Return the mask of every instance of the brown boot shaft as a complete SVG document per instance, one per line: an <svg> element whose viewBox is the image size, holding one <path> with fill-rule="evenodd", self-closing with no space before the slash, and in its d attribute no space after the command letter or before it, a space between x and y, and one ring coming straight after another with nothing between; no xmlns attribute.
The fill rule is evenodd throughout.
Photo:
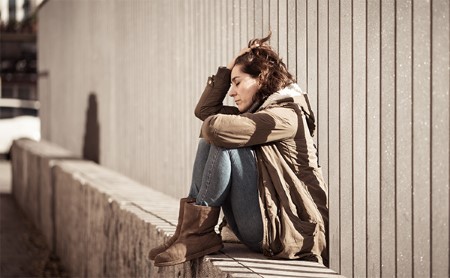
<svg viewBox="0 0 450 278"><path fill-rule="evenodd" d="M150 260L154 260L156 256L162 252L163 252L173 244L179 236L184 212L184 204L186 203L195 202L195 198L183 198L181 199L180 200L180 205L179 210L178 221L175 232L174 232L173 236L169 238L166 242L154 248L149 252L148 257Z"/></svg>
<svg viewBox="0 0 450 278"><path fill-rule="evenodd" d="M220 211L220 207L213 207L199 206L192 203L185 203L184 215L179 237L166 251L159 254L155 259L155 266L166 266L178 264L190 260L215 252L219 251L223 246L221 238L215 231L214 228L218 221Z"/></svg>

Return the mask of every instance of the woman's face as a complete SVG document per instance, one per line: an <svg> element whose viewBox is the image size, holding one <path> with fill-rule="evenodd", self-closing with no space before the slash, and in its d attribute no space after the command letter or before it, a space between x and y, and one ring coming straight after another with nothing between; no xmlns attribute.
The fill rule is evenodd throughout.
<svg viewBox="0 0 450 278"><path fill-rule="evenodd" d="M250 75L241 71L241 65L237 65L233 67L231 74L231 87L229 91L229 95L234 98L235 104L237 105L239 112L244 112L248 110L251 106L253 104L253 100L256 93L260 88L259 84L258 79L254 78Z"/></svg>

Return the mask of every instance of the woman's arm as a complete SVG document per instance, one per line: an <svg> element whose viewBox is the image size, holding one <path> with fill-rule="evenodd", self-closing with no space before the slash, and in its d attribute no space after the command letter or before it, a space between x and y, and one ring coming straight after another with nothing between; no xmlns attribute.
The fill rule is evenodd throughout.
<svg viewBox="0 0 450 278"><path fill-rule="evenodd" d="M209 77L207 84L201 97L195 109L195 116L204 121L208 117L212 115L221 114L238 114L239 110L235 107L231 106L224 106L223 101L228 92L230 86L231 70L227 68L222 67L218 69L218 70L215 76Z"/></svg>
<svg viewBox="0 0 450 278"><path fill-rule="evenodd" d="M216 115L208 117L204 122L202 126L202 133L205 139L217 146L228 148L234 148L265 144L269 142L279 141L288 138L293 138L297 132L299 118L294 109L279 107L261 111L253 114L249 113L238 115Z"/></svg>
<svg viewBox="0 0 450 278"><path fill-rule="evenodd" d="M236 58L250 50L250 48L244 48L234 57L233 57L226 67L219 67L216 75L209 78L207 84L201 97L196 107L194 112L196 117L203 121L208 117L212 115L221 114L239 114L238 108L233 106L224 106L223 101L229 90L231 82L231 71L234 67Z"/></svg>

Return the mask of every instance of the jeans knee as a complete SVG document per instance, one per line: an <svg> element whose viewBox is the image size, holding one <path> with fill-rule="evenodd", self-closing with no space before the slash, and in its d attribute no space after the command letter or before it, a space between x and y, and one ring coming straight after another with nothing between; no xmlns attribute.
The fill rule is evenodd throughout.
<svg viewBox="0 0 450 278"><path fill-rule="evenodd" d="M208 143L206 144L210 144L211 150L213 150L221 152L226 152L230 150L234 150L235 149L230 149L222 147L220 147L216 145Z"/></svg>
<svg viewBox="0 0 450 278"><path fill-rule="evenodd" d="M198 148L203 148L205 147L209 148L211 145L206 139L202 138L201 137L198 143Z"/></svg>

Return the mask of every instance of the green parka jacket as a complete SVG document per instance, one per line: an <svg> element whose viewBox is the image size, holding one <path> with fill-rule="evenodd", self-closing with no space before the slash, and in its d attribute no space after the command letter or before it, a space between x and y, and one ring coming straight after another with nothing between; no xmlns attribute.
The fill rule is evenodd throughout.
<svg viewBox="0 0 450 278"><path fill-rule="evenodd" d="M298 85L293 84L269 96L255 112L239 114L237 107L223 106L223 101L229 89L231 71L226 68L219 68L217 74L208 79L208 83L195 109L195 115L203 121L202 136L212 144L227 148L252 147L256 153L259 176L259 196L264 228L263 251L266 256L277 258L299 259L316 261L327 264L326 240L325 236L328 222L327 186L323 179L321 170L317 162L316 149L312 137L315 128L314 119L306 94L302 93Z"/></svg>

